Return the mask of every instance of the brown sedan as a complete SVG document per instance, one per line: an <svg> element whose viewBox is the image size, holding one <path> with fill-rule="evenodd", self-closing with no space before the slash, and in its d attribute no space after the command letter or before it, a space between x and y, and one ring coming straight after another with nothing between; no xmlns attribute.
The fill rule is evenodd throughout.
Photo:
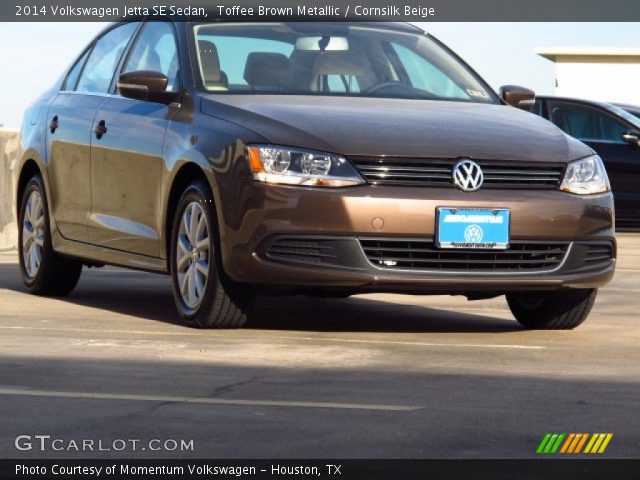
<svg viewBox="0 0 640 480"><path fill-rule="evenodd" d="M22 132L24 154L19 170L17 202L20 223L21 271L27 290L40 295L63 295L72 292L84 266L111 264L172 275L176 307L185 323L206 327L239 327L245 322L256 292L340 297L367 292L464 295L471 300L505 295L516 319L527 328L574 328L587 317L599 287L613 278L616 254L612 198L605 168L592 149L524 109L532 107L533 93L510 85L497 94L457 56L438 41L409 24L184 23L167 21L117 23L107 28L79 56L61 79L26 111Z"/></svg>

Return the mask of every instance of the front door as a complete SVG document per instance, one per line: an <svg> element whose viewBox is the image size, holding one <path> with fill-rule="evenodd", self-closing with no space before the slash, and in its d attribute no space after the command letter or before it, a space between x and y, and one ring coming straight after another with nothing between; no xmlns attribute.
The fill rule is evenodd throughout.
<svg viewBox="0 0 640 480"><path fill-rule="evenodd" d="M89 224L89 236L92 244L148 256L159 257L162 226L161 205L161 182L164 169L163 150L164 138L173 108L163 104L126 98L115 94L100 106L95 116L91 160L92 206ZM168 92L178 90L178 55L173 25L165 22L150 22L145 25L123 64L122 72L148 70L162 73L169 78Z"/></svg>

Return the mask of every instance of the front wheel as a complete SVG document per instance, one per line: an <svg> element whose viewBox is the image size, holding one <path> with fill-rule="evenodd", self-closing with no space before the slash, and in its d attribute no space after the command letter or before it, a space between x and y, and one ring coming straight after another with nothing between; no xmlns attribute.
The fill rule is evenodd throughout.
<svg viewBox="0 0 640 480"><path fill-rule="evenodd" d="M178 204L172 230L170 261L174 299L181 318L186 324L206 328L239 328L247 321L247 313L254 299L253 289L249 286L236 283L227 278L222 267L218 239L217 223L210 188L203 181L195 181L187 187Z"/></svg>
<svg viewBox="0 0 640 480"><path fill-rule="evenodd" d="M597 289L583 289L585 290L565 291L542 293L507 293L506 298L509 306L517 321L528 329L565 330L576 328L587 318L593 306L597 293Z"/></svg>

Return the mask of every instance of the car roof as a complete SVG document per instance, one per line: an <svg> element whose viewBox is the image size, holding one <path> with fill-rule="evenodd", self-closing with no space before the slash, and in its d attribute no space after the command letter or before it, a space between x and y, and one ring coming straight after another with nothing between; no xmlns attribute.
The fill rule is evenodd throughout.
<svg viewBox="0 0 640 480"><path fill-rule="evenodd" d="M615 103L614 105L618 107L623 109L632 111L636 112L640 112L640 106L638 105L627 104L621 103Z"/></svg>

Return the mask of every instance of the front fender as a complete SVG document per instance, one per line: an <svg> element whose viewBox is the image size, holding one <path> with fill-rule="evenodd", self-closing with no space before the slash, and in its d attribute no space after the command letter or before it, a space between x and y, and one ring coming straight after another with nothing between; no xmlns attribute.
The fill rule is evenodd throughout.
<svg viewBox="0 0 640 480"><path fill-rule="evenodd" d="M234 218L235 213L233 208L221 208L222 205L234 205L234 188L240 184L234 180L240 178L249 178L248 166L245 160L246 144L253 142L265 142L265 139L251 131L227 121L197 113L199 121L183 121L180 114L169 125L165 139L164 156L166 169L161 188L162 207L160 213L160 225L165 225L169 214L171 191L182 169L189 165L195 165L203 172L211 188L218 222L223 263L228 225L238 225L242 223ZM169 230L164 228L161 234L161 245L167 245Z"/></svg>

